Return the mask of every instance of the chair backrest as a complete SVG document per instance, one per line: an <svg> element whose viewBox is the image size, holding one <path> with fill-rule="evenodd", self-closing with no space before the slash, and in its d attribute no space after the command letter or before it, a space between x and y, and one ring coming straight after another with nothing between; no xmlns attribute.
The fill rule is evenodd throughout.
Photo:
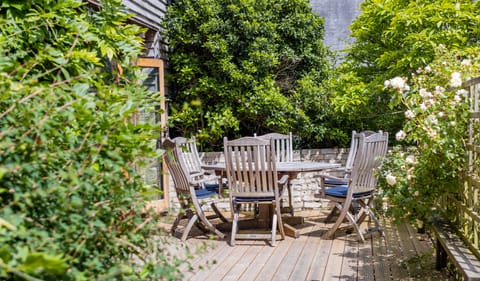
<svg viewBox="0 0 480 281"><path fill-rule="evenodd" d="M354 130L355 131L352 131L351 143L347 160L345 166L345 178L351 177L350 176L353 165L354 160L358 150L359 140L359 136L364 133L365 137L375 133L374 131L369 131L371 130L365 131L361 131L363 132L358 133Z"/></svg>
<svg viewBox="0 0 480 281"><path fill-rule="evenodd" d="M225 136L224 141L224 149L226 169L227 180L229 187L231 196L235 197L239 196L244 197L264 197L277 195L278 186L277 185L278 177L276 169L276 164L275 155L272 149L274 141L261 138L251 137L245 137L229 141Z"/></svg>
<svg viewBox="0 0 480 281"><path fill-rule="evenodd" d="M183 163L189 174L194 178L197 176L203 176L205 172L201 166L201 161L198 152L195 139L194 137L188 139L184 137L177 137L171 140L175 142L178 148L179 159Z"/></svg>
<svg viewBox="0 0 480 281"><path fill-rule="evenodd" d="M273 149L275 153L277 162L293 162L293 147L292 134L291 132L288 134L270 133L260 136L255 136L259 138L269 139L273 139Z"/></svg>
<svg viewBox="0 0 480 281"><path fill-rule="evenodd" d="M184 209L188 209L190 204L189 200L191 200L194 195L193 188L191 185L191 179L183 162L180 161L178 153L180 149L175 142L167 138L162 142L162 147L165 151L163 158L166 163L171 176L173 180L178 199L179 199L180 203Z"/></svg>
<svg viewBox="0 0 480 281"><path fill-rule="evenodd" d="M381 164L386 154L388 147L388 132L378 132L367 135L363 133L358 133L358 151L353 163L351 175L351 185L353 188L355 193L374 190L376 185L376 176L375 171Z"/></svg>

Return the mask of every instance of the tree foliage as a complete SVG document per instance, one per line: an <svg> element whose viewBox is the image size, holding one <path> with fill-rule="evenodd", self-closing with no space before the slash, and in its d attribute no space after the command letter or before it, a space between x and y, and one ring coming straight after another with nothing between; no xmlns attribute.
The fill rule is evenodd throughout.
<svg viewBox="0 0 480 281"><path fill-rule="evenodd" d="M131 115L140 107L154 106L157 97L147 95L147 91L138 85L140 73L131 62L142 50L138 26L126 24L127 15L119 9L121 0L101 0L101 7L95 11L88 9L83 0L29 0L25 1L3 0L0 7L0 280L153 280L177 278L176 260L161 253L161 244L150 239L157 233L156 220L152 220L151 214L142 212L145 192L153 189L144 185L135 168L143 165L141 159L160 156L151 144L159 130L147 124L132 124Z"/></svg>
<svg viewBox="0 0 480 281"><path fill-rule="evenodd" d="M398 96L392 95L390 91L384 91L383 82L395 76L404 77L411 81L412 75L416 70L429 64L435 57L434 48L441 43L447 48L453 50L478 45L480 34L479 25L480 19L479 12L480 4L476 1L466 0L462 1L444 0L440 1L426 0L416 1L394 0L365 0L361 6L361 13L351 26L354 43L347 48L345 61L340 65L338 78L332 82L336 91L331 103L352 123L359 119L366 123L368 127L396 131L403 125L403 106Z"/></svg>
<svg viewBox="0 0 480 281"><path fill-rule="evenodd" d="M271 131L284 132L292 131L303 138L306 143L316 143L327 137L325 119L328 114L328 96L322 83L330 73L327 49L323 45L323 20L312 12L307 0L201 0L181 0L174 2L169 8L165 21L169 42L174 52L170 55L172 71L170 77L175 86L175 90L171 98L171 113L169 119L173 134L182 134L195 133L199 141L212 144L219 143L223 136L249 135Z"/></svg>

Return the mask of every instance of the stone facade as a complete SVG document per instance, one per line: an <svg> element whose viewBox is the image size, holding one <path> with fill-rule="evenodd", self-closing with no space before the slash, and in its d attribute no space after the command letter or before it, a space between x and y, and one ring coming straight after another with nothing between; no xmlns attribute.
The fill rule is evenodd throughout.
<svg viewBox="0 0 480 281"><path fill-rule="evenodd" d="M292 188L292 194L293 206L296 211L307 209L320 208L328 207L325 201L315 197L314 195L319 192L319 178L316 176L320 173L301 173L296 179L290 179L290 183ZM329 148L325 149L316 149L294 150L294 161L311 161L337 163L344 165L348 156L348 148ZM200 153L203 162L208 163L216 163L224 161L222 152L209 152L207 153ZM170 177L169 191L170 189L170 206L173 208L178 208L179 206L175 192L173 182ZM229 210L230 206L227 198L226 198L217 203L217 207L225 210ZM331 175L335 175L335 171L331 171ZM336 175L341 175L341 173L336 172Z"/></svg>

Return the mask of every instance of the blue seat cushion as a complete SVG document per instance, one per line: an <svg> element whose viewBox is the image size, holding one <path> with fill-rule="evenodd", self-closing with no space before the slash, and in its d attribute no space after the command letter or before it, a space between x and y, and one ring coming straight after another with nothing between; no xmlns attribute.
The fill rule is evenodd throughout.
<svg viewBox="0 0 480 281"><path fill-rule="evenodd" d="M215 191L204 189L198 189L200 190L195 190L196 197L200 199L203 198L214 196L218 195L217 194Z"/></svg>
<svg viewBox="0 0 480 281"><path fill-rule="evenodd" d="M345 185L348 181L348 179L342 180L338 180L329 178L325 178L324 183L327 185Z"/></svg>
<svg viewBox="0 0 480 281"><path fill-rule="evenodd" d="M217 183L203 183L203 187L208 190L211 191L216 191L214 192L219 193L219 184ZM224 182L222 185L223 188L226 188L226 184Z"/></svg>
<svg viewBox="0 0 480 281"><path fill-rule="evenodd" d="M275 199L275 197L273 196L269 196L265 197L235 197L234 199L234 203L241 203L259 201L259 202L268 201L274 201Z"/></svg>
<svg viewBox="0 0 480 281"><path fill-rule="evenodd" d="M348 191L348 187L345 185L341 185L343 186L338 186L326 189L325 192L327 195L337 197L346 197ZM370 191L355 193L353 195L354 198L357 198L370 195L374 192L372 191L374 190Z"/></svg>

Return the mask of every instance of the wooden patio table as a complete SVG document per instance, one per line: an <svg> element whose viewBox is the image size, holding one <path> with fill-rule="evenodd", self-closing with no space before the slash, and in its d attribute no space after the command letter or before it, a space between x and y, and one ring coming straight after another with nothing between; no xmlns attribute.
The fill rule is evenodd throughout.
<svg viewBox="0 0 480 281"><path fill-rule="evenodd" d="M289 180L296 178L300 173L311 172L322 172L331 169L341 167L341 165L337 163L317 162L305 162L296 161L292 162L277 162L275 166L280 179L284 175L288 175ZM296 238L300 237L300 231L291 226L294 225L303 223L303 217L299 216L293 216L293 211L291 209L292 216L287 216L282 218L286 235ZM270 208L260 208L258 217L255 221L255 225L262 227L271 223L271 218L273 214L273 210ZM220 162L215 164L202 164L202 168L206 170L212 170L221 178L225 176L226 172L226 168L225 163ZM287 188L291 193L290 181ZM248 226L248 221L243 224ZM220 192L221 188L222 184L220 184Z"/></svg>

